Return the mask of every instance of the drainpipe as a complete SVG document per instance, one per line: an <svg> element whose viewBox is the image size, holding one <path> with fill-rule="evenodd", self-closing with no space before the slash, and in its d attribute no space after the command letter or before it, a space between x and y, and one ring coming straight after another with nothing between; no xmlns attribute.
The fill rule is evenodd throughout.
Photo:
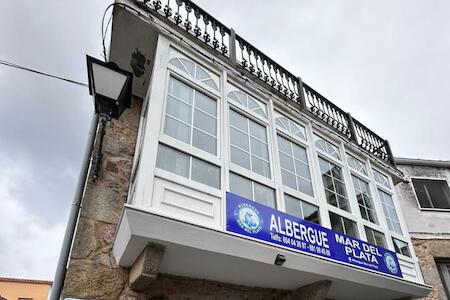
<svg viewBox="0 0 450 300"><path fill-rule="evenodd" d="M64 236L63 242L51 290L49 300L56 300L60 299L61 290L63 286L66 273L66 269L72 244L74 234L77 223L78 217L85 188L93 149L99 120L98 114L94 113L92 117L88 138L81 167L70 213Z"/></svg>

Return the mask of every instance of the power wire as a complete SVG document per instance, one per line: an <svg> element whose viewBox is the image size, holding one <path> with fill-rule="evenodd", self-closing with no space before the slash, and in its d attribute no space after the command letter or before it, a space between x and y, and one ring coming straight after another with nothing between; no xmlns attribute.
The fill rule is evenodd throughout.
<svg viewBox="0 0 450 300"><path fill-rule="evenodd" d="M79 85L84 87L88 87L88 84L69 79L51 74L43 72L33 69L23 66L0 59L0 64L3 65L34 73L45 76L64 81L74 84Z"/></svg>

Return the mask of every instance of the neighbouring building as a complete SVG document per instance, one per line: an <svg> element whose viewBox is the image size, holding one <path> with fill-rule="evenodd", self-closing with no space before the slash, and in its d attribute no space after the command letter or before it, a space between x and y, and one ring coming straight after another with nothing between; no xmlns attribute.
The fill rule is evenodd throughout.
<svg viewBox="0 0 450 300"><path fill-rule="evenodd" d="M51 281L24 279L14 278L0 277L0 300L47 300L50 289L51 289L52 283Z"/></svg>
<svg viewBox="0 0 450 300"><path fill-rule="evenodd" d="M416 159L396 158L397 166L405 174L405 180L396 186L396 191L398 195L400 206L403 212L407 227L411 237L415 251L420 263L425 283L432 285L433 290L427 299L450 299L450 190L449 186L450 178L450 161L443 161ZM405 245L398 242L396 246L400 249Z"/></svg>
<svg viewBox="0 0 450 300"><path fill-rule="evenodd" d="M240 35L188 0L166 1L130 1L116 2L114 9L109 60L134 73L132 106L118 119L108 123L102 149L103 160L98 178L89 176L66 275L63 296L88 299L406 299L426 296L432 288L424 283L394 186L403 181L402 173L397 169L388 142L248 42Z"/></svg>

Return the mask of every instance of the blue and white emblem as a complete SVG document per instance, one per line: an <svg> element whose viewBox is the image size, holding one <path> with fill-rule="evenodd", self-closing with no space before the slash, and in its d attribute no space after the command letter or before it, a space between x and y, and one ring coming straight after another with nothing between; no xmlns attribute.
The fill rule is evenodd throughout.
<svg viewBox="0 0 450 300"><path fill-rule="evenodd" d="M245 203L241 203L235 207L234 214L235 218L238 224L244 231L248 233L255 234L261 231L263 224L263 220L261 215L259 211L253 205Z"/></svg>
<svg viewBox="0 0 450 300"><path fill-rule="evenodd" d="M396 274L398 271L398 266L394 257L391 253L387 252L384 255L384 261L388 269L391 273Z"/></svg>

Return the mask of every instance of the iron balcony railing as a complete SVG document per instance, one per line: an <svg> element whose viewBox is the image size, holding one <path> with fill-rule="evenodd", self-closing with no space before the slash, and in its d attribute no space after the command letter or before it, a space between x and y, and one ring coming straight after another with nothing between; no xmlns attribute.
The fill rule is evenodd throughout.
<svg viewBox="0 0 450 300"><path fill-rule="evenodd" d="M334 129L340 134L352 141L365 151L379 158L389 164L395 166L393 156L388 141L380 137L368 128L302 81L300 77L296 76L278 64L243 38L235 33L233 29L226 26L189 0L167 0L163 2L159 0L134 0L137 5L149 13L167 22L174 27L190 36L192 40L204 46L210 51L221 56L248 76L264 84L268 88L283 98L296 104L300 109Z"/></svg>

